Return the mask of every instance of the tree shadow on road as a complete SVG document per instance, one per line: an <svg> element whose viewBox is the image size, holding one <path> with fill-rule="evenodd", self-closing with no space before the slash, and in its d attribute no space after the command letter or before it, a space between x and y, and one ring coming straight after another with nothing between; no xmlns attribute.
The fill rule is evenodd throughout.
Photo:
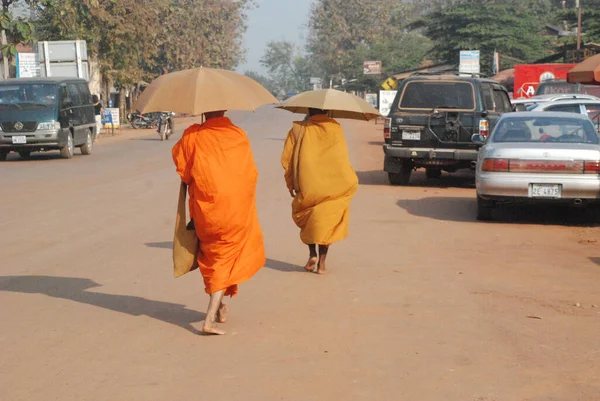
<svg viewBox="0 0 600 401"><path fill-rule="evenodd" d="M475 189L475 181L473 173L469 172L461 172L454 174L443 173L442 177L429 179L425 175L424 171L419 170L413 173L408 187L421 188L454 188ZM360 185L386 186L390 186L387 173L381 170L376 170L372 171L356 171ZM396 188L404 188L400 186Z"/></svg>
<svg viewBox="0 0 600 401"><path fill-rule="evenodd" d="M594 227L600 224L595 210L552 205L524 205L502 205L494 210L493 223L525 224L538 225L554 225L574 227ZM477 201L474 194L473 198L451 197L433 197L411 200L399 200L396 204L412 215L420 217L425 217L443 221L462 222L476 222Z"/></svg>
<svg viewBox="0 0 600 401"><path fill-rule="evenodd" d="M114 311L134 316L144 315L160 321L178 326L194 334L202 334L190 325L193 323L203 321L206 314L191 309L187 309L184 305L151 300L134 296L110 294L87 291L102 285L91 280L83 278L40 276L0 276L0 291L30 294L41 294L56 298L65 299Z"/></svg>
<svg viewBox="0 0 600 401"><path fill-rule="evenodd" d="M295 265L285 262L275 260L271 259L267 259L265 266L266 267L275 270L283 272L305 272L305 271L302 266Z"/></svg>

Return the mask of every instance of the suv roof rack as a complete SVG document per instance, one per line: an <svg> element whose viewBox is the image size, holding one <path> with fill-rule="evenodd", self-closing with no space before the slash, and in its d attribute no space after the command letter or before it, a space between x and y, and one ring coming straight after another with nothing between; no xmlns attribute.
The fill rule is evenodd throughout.
<svg viewBox="0 0 600 401"><path fill-rule="evenodd" d="M445 75L449 75L462 76L474 78L487 78L487 76L483 74L479 73L462 73L458 71L453 71L427 72L429 71L421 72L418 71L413 73L409 76L428 76Z"/></svg>

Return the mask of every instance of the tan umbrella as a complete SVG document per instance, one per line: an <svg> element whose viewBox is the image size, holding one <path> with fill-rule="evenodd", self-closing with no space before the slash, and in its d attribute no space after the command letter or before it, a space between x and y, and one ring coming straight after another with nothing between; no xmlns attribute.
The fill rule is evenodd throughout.
<svg viewBox="0 0 600 401"><path fill-rule="evenodd" d="M152 82L140 96L134 105L134 109L142 113L165 111L170 111L184 114L197 115L212 111L229 110L256 110L261 105L279 103L277 99L261 85L247 76L226 70L206 68L197 68L168 74L161 76Z"/></svg>
<svg viewBox="0 0 600 401"><path fill-rule="evenodd" d="M344 118L368 121L381 116L377 109L376 109L363 99L348 93L332 89L319 90L306 92L297 95L287 100L279 108L295 113L304 114L308 114L308 108L328 110L330 118Z"/></svg>
<svg viewBox="0 0 600 401"><path fill-rule="evenodd" d="M600 54L594 56L587 59L570 70L567 75L567 81L570 83L575 83L596 85L600 85Z"/></svg>

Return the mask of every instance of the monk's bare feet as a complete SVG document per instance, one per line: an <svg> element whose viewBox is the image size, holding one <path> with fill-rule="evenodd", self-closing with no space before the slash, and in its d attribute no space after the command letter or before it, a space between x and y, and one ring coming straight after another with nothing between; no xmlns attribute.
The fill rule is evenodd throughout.
<svg viewBox="0 0 600 401"><path fill-rule="evenodd" d="M316 273L320 275L325 275L329 273L329 270L327 270L324 263L319 265L317 269Z"/></svg>
<svg viewBox="0 0 600 401"><path fill-rule="evenodd" d="M314 272L315 268L317 267L318 259L317 257L310 257L307 263L304 268L307 272Z"/></svg>
<svg viewBox="0 0 600 401"><path fill-rule="evenodd" d="M225 335L226 333L227 332L217 329L215 323L211 324L206 321L205 322L202 329L202 333L205 335Z"/></svg>
<svg viewBox="0 0 600 401"><path fill-rule="evenodd" d="M227 321L228 313L229 311L227 305L223 304L222 303L216 315L216 321L219 323L226 323Z"/></svg>

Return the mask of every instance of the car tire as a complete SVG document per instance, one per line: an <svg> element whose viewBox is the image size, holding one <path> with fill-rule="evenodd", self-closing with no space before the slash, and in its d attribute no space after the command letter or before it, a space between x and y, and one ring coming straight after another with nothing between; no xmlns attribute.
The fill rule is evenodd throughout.
<svg viewBox="0 0 600 401"><path fill-rule="evenodd" d="M18 152L21 158L25 159L29 159L31 155L31 151L20 151Z"/></svg>
<svg viewBox="0 0 600 401"><path fill-rule="evenodd" d="M477 195L477 220L482 221L491 221L493 218L493 211L495 207L493 201L486 200Z"/></svg>
<svg viewBox="0 0 600 401"><path fill-rule="evenodd" d="M0 161L6 161L8 156L8 153L10 152L0 152Z"/></svg>
<svg viewBox="0 0 600 401"><path fill-rule="evenodd" d="M412 163L409 161L402 161L400 167L400 173L388 173L388 178L391 185L396 186L408 186L412 172Z"/></svg>
<svg viewBox="0 0 600 401"><path fill-rule="evenodd" d="M93 140L92 133L88 132L85 144L81 146L80 150L83 155L90 155L92 154L93 144Z"/></svg>
<svg viewBox="0 0 600 401"><path fill-rule="evenodd" d="M73 136L70 132L67 136L67 143L65 146L61 147L60 152L62 158L66 159L70 159L73 157L74 153L74 147Z"/></svg>
<svg viewBox="0 0 600 401"><path fill-rule="evenodd" d="M429 179L435 179L440 178L442 174L442 170L441 169L433 168L427 168L426 171L426 177Z"/></svg>

